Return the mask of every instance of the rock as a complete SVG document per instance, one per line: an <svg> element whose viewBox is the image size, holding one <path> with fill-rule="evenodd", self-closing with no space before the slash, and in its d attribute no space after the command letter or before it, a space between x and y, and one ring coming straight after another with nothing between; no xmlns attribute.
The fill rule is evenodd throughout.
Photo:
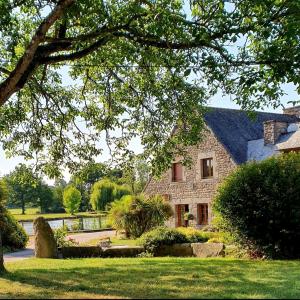
<svg viewBox="0 0 300 300"><path fill-rule="evenodd" d="M193 256L199 257L202 258L213 257L224 256L225 254L225 247L223 243L192 243L191 246L193 254Z"/></svg>
<svg viewBox="0 0 300 300"><path fill-rule="evenodd" d="M99 247L103 248L107 248L111 247L111 242L110 237L106 237L101 239L100 240L98 244Z"/></svg>
<svg viewBox="0 0 300 300"><path fill-rule="evenodd" d="M155 251L154 256L158 256L156 257L162 256L166 256L185 257L189 257L193 256L193 251L190 243L182 243L184 244L165 245L161 246Z"/></svg>
<svg viewBox="0 0 300 300"><path fill-rule="evenodd" d="M33 227L34 227L35 247L35 256L38 258L57 258L58 256L57 246L54 237L53 232L50 226L46 220L42 217L38 217L34 222Z"/></svg>

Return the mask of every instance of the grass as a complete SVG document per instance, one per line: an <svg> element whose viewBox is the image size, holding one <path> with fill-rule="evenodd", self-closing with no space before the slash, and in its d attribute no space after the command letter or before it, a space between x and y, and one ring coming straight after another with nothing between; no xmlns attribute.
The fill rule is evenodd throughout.
<svg viewBox="0 0 300 300"><path fill-rule="evenodd" d="M129 239L121 239L114 237L110 237L111 243L111 245L116 246L124 245L131 246L136 246L137 244L137 240ZM82 245L89 246L97 246L100 241L100 239L98 238L94 239L91 239L91 240L87 242L82 244Z"/></svg>
<svg viewBox="0 0 300 300"><path fill-rule="evenodd" d="M31 259L7 264L7 268L10 273L0 278L0 298L133 298L282 298L300 298L300 261L255 261L223 259L171 258L128 258L126 259L77 259L63 260Z"/></svg>
<svg viewBox="0 0 300 300"><path fill-rule="evenodd" d="M32 221L36 218L40 216L41 216L47 219L66 218L71 218L75 216L67 213L54 213L40 214L38 208L26 208L25 213L25 215L22 215L22 210L20 209L9 209L9 210L14 216L18 221ZM74 215L77 216L91 216L96 217L102 215L103 215L103 211L96 214L95 213L85 212L81 212Z"/></svg>

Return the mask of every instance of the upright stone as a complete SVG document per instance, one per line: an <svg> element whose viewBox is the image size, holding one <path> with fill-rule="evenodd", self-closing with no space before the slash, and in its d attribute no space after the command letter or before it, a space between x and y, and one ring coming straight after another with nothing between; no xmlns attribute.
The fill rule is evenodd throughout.
<svg viewBox="0 0 300 300"><path fill-rule="evenodd" d="M49 224L43 217L38 217L34 222L35 247L35 256L38 258L56 258L58 257L58 253L56 243L55 241L53 232Z"/></svg>

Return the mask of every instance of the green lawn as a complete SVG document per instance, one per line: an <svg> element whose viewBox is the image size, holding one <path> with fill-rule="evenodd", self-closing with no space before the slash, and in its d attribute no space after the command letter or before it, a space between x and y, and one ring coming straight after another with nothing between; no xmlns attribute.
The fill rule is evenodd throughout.
<svg viewBox="0 0 300 300"><path fill-rule="evenodd" d="M26 260L16 263L8 263L7 267L10 273L0 280L0 298L120 298L267 298L300 298L300 261L256 261L221 259L173 258L143 258L133 259L80 259L60 260L34 259Z"/></svg>
<svg viewBox="0 0 300 300"><path fill-rule="evenodd" d="M115 246L125 245L130 246L136 246L137 244L137 240L129 239L120 239L115 237L111 237L110 240L111 240L111 244ZM90 246L95 246L99 244L100 240L99 238L95 238L97 239L92 239L89 241L81 244L81 245Z"/></svg>
<svg viewBox="0 0 300 300"><path fill-rule="evenodd" d="M70 214L66 213L54 213L44 214L40 214L38 208L27 208L25 212L25 215L22 215L22 213L21 209L9 209L9 210L14 216L18 221L29 221L33 220L38 217L41 216L48 219L62 218L66 218L75 217ZM74 215L77 216L92 216L96 217L104 214L100 212L96 214L95 213L85 212L81 212Z"/></svg>

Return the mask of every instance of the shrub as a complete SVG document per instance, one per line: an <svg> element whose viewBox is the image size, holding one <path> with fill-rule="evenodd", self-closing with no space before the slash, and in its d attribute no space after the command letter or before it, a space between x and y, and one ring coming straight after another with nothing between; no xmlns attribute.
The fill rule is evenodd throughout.
<svg viewBox="0 0 300 300"><path fill-rule="evenodd" d="M219 189L213 207L219 221L219 227L230 232L235 240L252 254L274 258L300 258L300 155L295 153L291 153L275 157L270 158L261 162L254 162L242 166L226 179Z"/></svg>
<svg viewBox="0 0 300 300"><path fill-rule="evenodd" d="M73 239L67 237L68 232L66 227L62 227L54 230L53 231L54 237L57 247L61 248L62 247L67 247L76 246L80 244Z"/></svg>
<svg viewBox="0 0 300 300"><path fill-rule="evenodd" d="M215 234L210 232L205 232L189 227L170 228L164 227L158 227L142 235L138 241L138 244L142 245L148 253L155 253L157 248L161 246L177 244L186 243L197 243L206 242L215 236Z"/></svg>
<svg viewBox="0 0 300 300"><path fill-rule="evenodd" d="M139 244L144 247L145 251L148 253L155 253L157 249L161 246L166 245L170 245L184 243L188 243L189 241L187 237L176 229L164 227L158 227L142 235L138 241L138 245Z"/></svg>
<svg viewBox="0 0 300 300"><path fill-rule="evenodd" d="M20 249L25 248L28 241L28 237L24 229L23 228L7 210L4 211L2 222L3 222L1 228L2 236L2 240L3 246L4 246L16 249Z"/></svg>
<svg viewBox="0 0 300 300"><path fill-rule="evenodd" d="M114 228L118 230L125 230L126 234L131 237L135 238L140 237L143 233L148 231L158 226L163 225L165 221L171 217L173 213L171 206L160 197L156 196L146 199L143 195L135 196L127 195L121 199L114 202L109 213L109 221Z"/></svg>
<svg viewBox="0 0 300 300"><path fill-rule="evenodd" d="M63 194L63 203L66 211L69 213L73 214L79 211L79 209L81 201L81 194L79 190L76 187L72 186L67 186L64 191Z"/></svg>
<svg viewBox="0 0 300 300"><path fill-rule="evenodd" d="M214 234L209 232L204 232L191 227L180 227L176 229L178 230L177 231L185 235L187 239L190 243L205 242L209 240L210 238L214 237Z"/></svg>
<svg viewBox="0 0 300 300"><path fill-rule="evenodd" d="M0 180L0 229L2 237L2 242L3 246L11 248L20 249L25 247L28 241L28 237L22 226L18 223L10 213L5 209L4 204L7 197L7 188L5 182L2 180Z"/></svg>

